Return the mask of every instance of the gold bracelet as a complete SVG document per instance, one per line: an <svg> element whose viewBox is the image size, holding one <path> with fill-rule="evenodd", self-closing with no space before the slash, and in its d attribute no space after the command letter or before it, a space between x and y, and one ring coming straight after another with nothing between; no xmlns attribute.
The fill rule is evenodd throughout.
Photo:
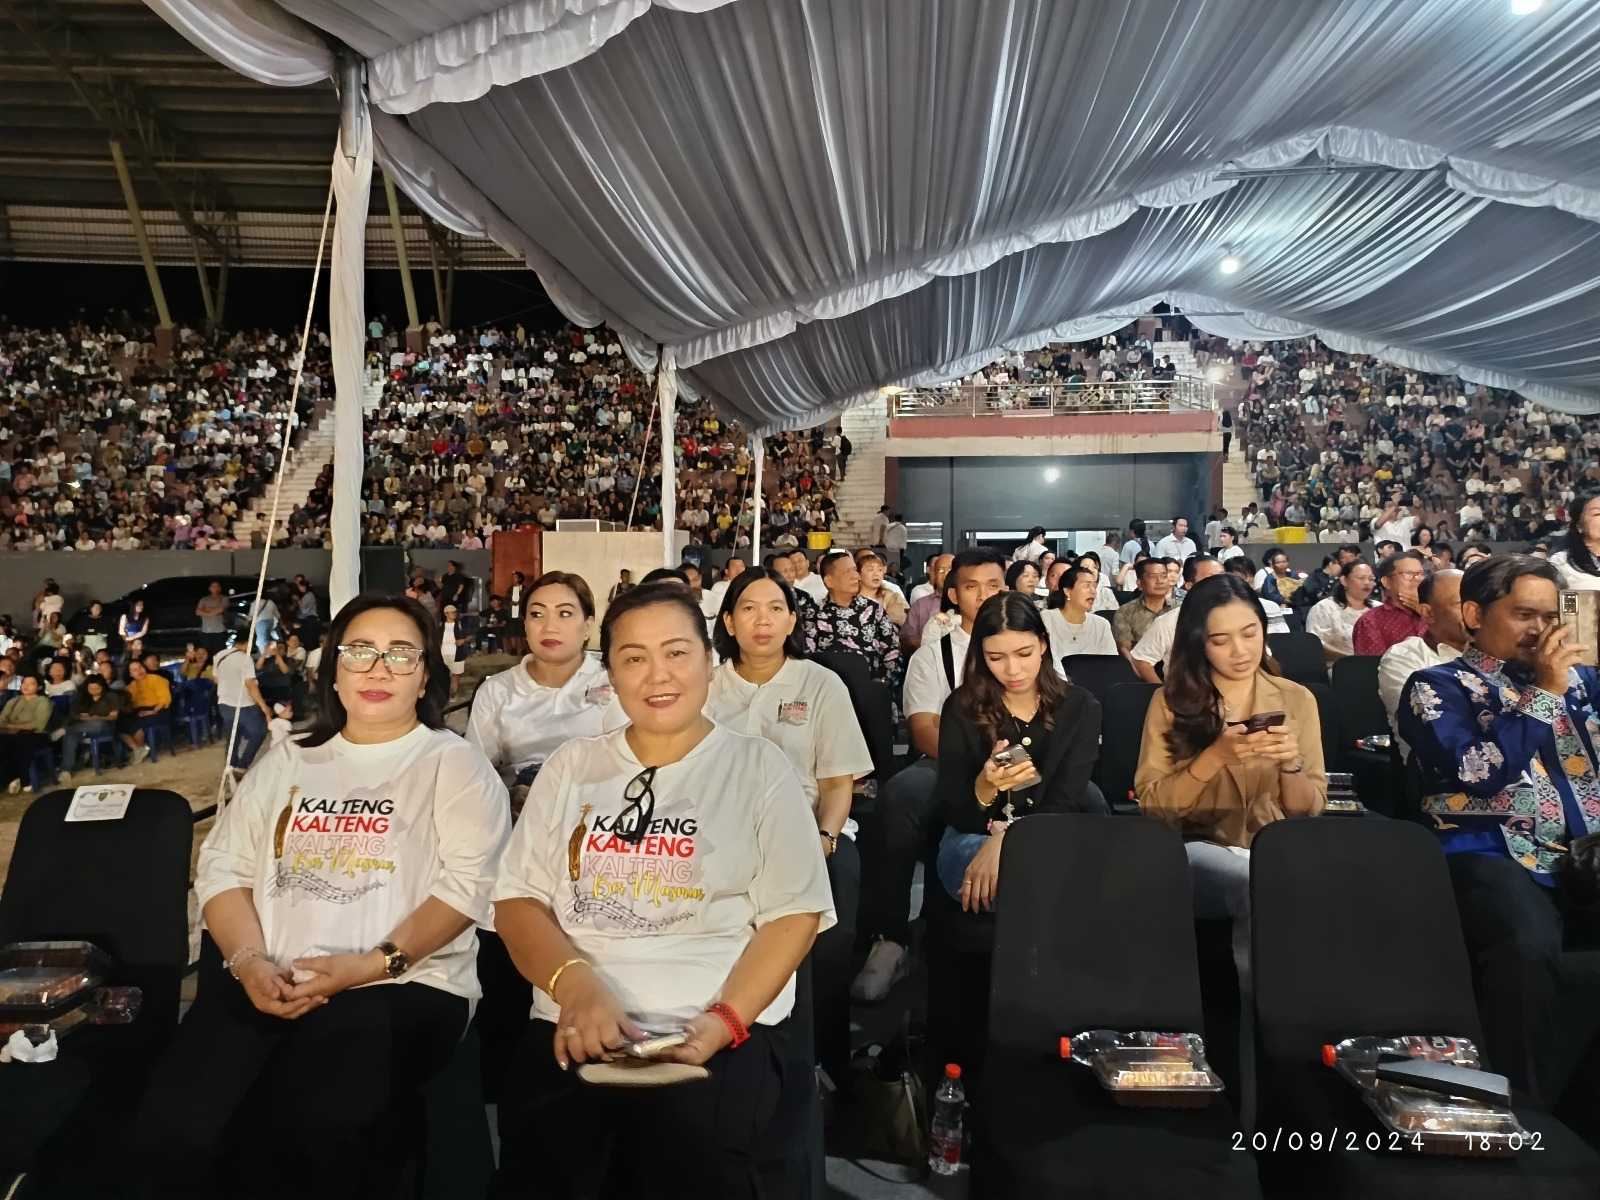
<svg viewBox="0 0 1600 1200"><path fill-rule="evenodd" d="M554 970L544 990L553 1000L555 990L563 974L569 967L579 964L587 964L587 959L580 957L574 957L565 961Z"/></svg>

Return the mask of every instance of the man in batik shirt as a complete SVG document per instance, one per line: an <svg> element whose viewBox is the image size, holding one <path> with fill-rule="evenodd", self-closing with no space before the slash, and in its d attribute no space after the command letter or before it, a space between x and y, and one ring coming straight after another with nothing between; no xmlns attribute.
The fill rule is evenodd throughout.
<svg viewBox="0 0 1600 1200"><path fill-rule="evenodd" d="M887 684L894 682L900 659L898 631L883 607L860 594L861 581L853 556L843 551L827 555L821 563L820 573L827 592L809 616L805 629L807 652L844 652L856 654L865 660L874 679Z"/></svg>

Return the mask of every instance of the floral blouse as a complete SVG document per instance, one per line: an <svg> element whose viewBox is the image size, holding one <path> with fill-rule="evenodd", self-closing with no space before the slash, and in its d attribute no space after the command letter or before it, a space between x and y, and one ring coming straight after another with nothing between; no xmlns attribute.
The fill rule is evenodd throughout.
<svg viewBox="0 0 1600 1200"><path fill-rule="evenodd" d="M864 596L856 595L848 607L840 607L827 597L806 614L805 635L806 648L809 653L835 651L854 653L866 659L873 678L885 683L891 682L899 665L900 652L898 630L882 607Z"/></svg>
<svg viewBox="0 0 1600 1200"><path fill-rule="evenodd" d="M1506 853L1533 873L1538 883L1554 885L1552 872L1571 839L1600 831L1600 781L1596 772L1600 725L1594 701L1600 694L1600 672L1586 666L1572 669L1564 696L1536 687L1528 669L1470 648L1457 659L1413 674L1405 686L1397 714L1400 735L1411 747L1422 777L1423 809L1433 818L1446 852Z"/></svg>

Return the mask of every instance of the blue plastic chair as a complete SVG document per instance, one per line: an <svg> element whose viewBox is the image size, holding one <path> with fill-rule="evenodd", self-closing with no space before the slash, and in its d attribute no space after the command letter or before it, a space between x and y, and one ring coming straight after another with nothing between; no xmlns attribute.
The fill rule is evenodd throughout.
<svg viewBox="0 0 1600 1200"><path fill-rule="evenodd" d="M137 728L145 734L145 745L150 750L149 761L153 763L158 761L158 749L161 741L165 740L169 752L175 752L172 723L170 711L163 711L151 717L141 719L137 724Z"/></svg>
<svg viewBox="0 0 1600 1200"><path fill-rule="evenodd" d="M30 790L38 795L55 786L57 774L55 743L49 743L35 751L28 768L28 781Z"/></svg>
<svg viewBox="0 0 1600 1200"><path fill-rule="evenodd" d="M122 749L115 731L92 736L86 739L90 754L93 772L98 775L102 769L101 765L102 753L106 756L111 766L118 765L122 758ZM75 763L73 769L77 769Z"/></svg>
<svg viewBox="0 0 1600 1200"><path fill-rule="evenodd" d="M207 680L184 681L177 699L177 719L187 728L192 746L198 748L211 738L216 717L215 705L217 693L215 684Z"/></svg>

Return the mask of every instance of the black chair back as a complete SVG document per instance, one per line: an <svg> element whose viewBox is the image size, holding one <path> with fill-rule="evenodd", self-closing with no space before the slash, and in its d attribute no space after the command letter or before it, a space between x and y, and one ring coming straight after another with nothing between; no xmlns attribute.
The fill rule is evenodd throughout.
<svg viewBox="0 0 1600 1200"><path fill-rule="evenodd" d="M1150 703L1160 685L1138 682L1112 684L1103 700L1102 741L1094 777L1107 802L1114 810L1129 803L1132 794L1146 714Z"/></svg>
<svg viewBox="0 0 1600 1200"><path fill-rule="evenodd" d="M1187 860L1178 833L1157 823L1086 814L1050 814L1027 819L1003 847L992 964L989 1024L990 1045L1024 1055L1055 1056L1060 1036L1092 1028L1202 1031L1202 1011Z"/></svg>
<svg viewBox="0 0 1600 1200"><path fill-rule="evenodd" d="M1267 639L1270 652L1286 677L1301 683L1313 682L1326 683L1327 677L1322 643L1313 635L1302 632L1293 632L1285 634L1269 634Z"/></svg>
<svg viewBox="0 0 1600 1200"><path fill-rule="evenodd" d="M1314 681L1301 683L1316 699L1320 728L1320 739L1323 751L1325 769L1329 771L1340 770L1340 759L1345 745L1340 738L1342 723L1333 691L1327 683Z"/></svg>
<svg viewBox="0 0 1600 1200"><path fill-rule="evenodd" d="M1332 690L1340 718L1340 741L1343 748L1349 748L1357 738L1390 732L1386 713L1379 691L1378 680L1379 656L1352 656L1336 661L1332 671Z"/></svg>
<svg viewBox="0 0 1600 1200"><path fill-rule="evenodd" d="M895 768L895 728L893 702L889 688L872 677L865 658L846 652L827 651L811 653L810 658L839 676L848 689L857 720L873 761L877 779L881 782L893 775Z"/></svg>
<svg viewBox="0 0 1600 1200"><path fill-rule="evenodd" d="M1087 690L1103 705L1110 688L1115 684L1141 682L1126 658L1120 654L1106 655L1074 654L1062 657L1062 667L1070 682Z"/></svg>

